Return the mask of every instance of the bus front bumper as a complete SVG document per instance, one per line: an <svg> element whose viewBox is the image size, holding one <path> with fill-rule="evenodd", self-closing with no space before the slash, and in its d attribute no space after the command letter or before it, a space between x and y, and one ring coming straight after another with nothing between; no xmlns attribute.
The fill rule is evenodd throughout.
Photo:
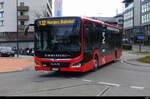
<svg viewBox="0 0 150 99"><path fill-rule="evenodd" d="M92 61L85 64L80 67L71 67L71 66L67 68L62 68L50 67L36 66L35 65L35 70L38 71L63 71L76 72L86 72L93 69L93 62Z"/></svg>
<svg viewBox="0 0 150 99"><path fill-rule="evenodd" d="M63 71L76 72L86 72L85 68L84 67L72 68L59 68L45 67L39 66L35 66L35 70L38 71Z"/></svg>

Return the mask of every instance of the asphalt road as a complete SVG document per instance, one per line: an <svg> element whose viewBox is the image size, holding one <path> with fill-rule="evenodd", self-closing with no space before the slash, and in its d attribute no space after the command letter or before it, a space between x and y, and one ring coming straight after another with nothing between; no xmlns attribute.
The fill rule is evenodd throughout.
<svg viewBox="0 0 150 99"><path fill-rule="evenodd" d="M0 73L0 96L149 96L150 94L150 67L148 66L139 66L127 64L122 61L122 60L126 58L128 56L124 56L121 61L117 61L116 63L111 63L104 66L100 68L95 72L80 73L58 72L36 72L33 67L23 70L24 71L5 73ZM137 57L136 55L132 55L129 57Z"/></svg>

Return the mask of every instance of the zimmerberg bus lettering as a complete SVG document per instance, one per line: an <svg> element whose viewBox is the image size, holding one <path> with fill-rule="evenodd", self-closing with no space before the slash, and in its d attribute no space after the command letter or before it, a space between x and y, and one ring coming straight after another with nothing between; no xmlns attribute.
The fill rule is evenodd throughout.
<svg viewBox="0 0 150 99"><path fill-rule="evenodd" d="M70 24L75 23L75 20L63 20L51 21L41 20L43 21L39 21L39 25L43 26L53 24Z"/></svg>
<svg viewBox="0 0 150 99"><path fill-rule="evenodd" d="M103 39L102 40L102 44L105 44L106 42L105 32L103 32L102 35Z"/></svg>

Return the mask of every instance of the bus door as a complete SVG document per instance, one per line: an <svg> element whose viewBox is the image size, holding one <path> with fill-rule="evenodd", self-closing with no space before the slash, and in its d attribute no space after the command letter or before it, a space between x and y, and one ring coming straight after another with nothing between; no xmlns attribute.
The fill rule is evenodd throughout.
<svg viewBox="0 0 150 99"><path fill-rule="evenodd" d="M84 47L85 55L84 53L85 56L84 57L86 61L90 61L92 59L93 49L93 40L94 28L94 24L90 22L86 21L84 24Z"/></svg>

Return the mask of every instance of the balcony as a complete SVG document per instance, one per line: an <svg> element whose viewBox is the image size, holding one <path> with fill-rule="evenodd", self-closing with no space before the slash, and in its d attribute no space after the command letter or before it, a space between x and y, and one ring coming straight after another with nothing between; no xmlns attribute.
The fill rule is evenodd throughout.
<svg viewBox="0 0 150 99"><path fill-rule="evenodd" d="M28 21L29 20L29 16L28 15L24 15L22 16L18 16L18 20Z"/></svg>
<svg viewBox="0 0 150 99"><path fill-rule="evenodd" d="M29 11L29 7L27 6L18 6L18 11Z"/></svg>

